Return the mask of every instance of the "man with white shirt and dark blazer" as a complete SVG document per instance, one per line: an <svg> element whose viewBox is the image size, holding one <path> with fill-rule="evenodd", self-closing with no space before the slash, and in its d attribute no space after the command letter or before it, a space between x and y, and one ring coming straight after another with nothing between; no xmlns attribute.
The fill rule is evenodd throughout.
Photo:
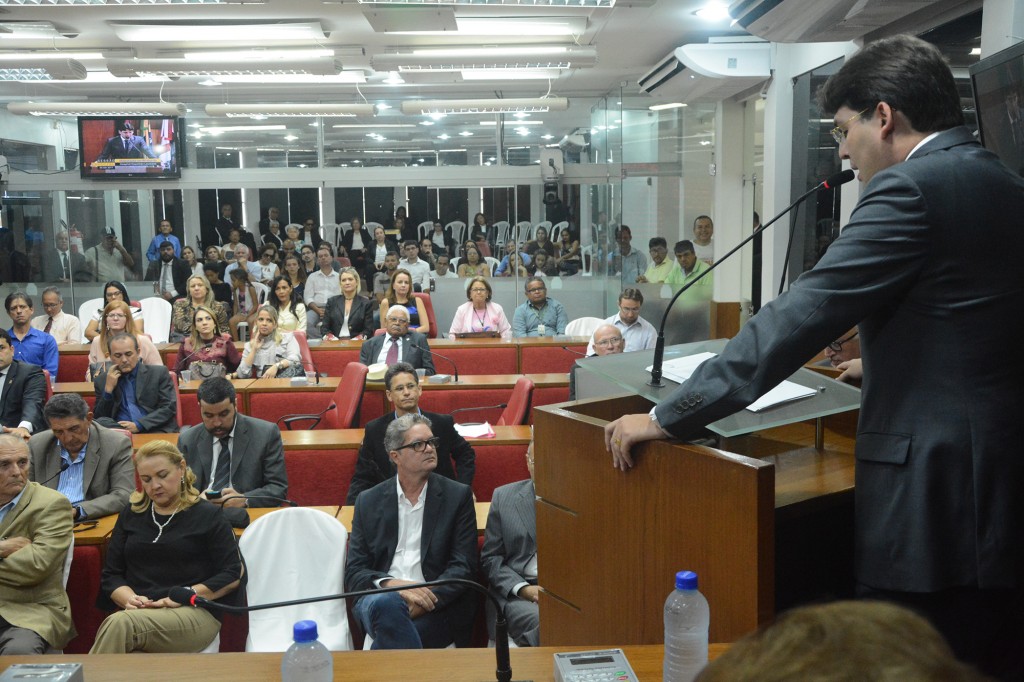
<svg viewBox="0 0 1024 682"><path fill-rule="evenodd" d="M121 433L101 427L93 422L87 403L77 393L55 394L44 407L44 415L50 428L34 435L28 442L31 453L30 479L64 494L71 501L75 522L120 513L135 487L131 439ZM68 465L62 472L61 467L65 461Z"/></svg>
<svg viewBox="0 0 1024 682"><path fill-rule="evenodd" d="M14 354L11 338L6 330L0 329L0 422L3 432L13 434L27 440L32 434L46 428L43 414L46 392L46 380L41 368L35 365L13 360Z"/></svg>
<svg viewBox="0 0 1024 682"><path fill-rule="evenodd" d="M408 363L416 369L424 369L428 376L436 373L426 337L422 333L409 331L409 312L404 306L396 305L389 308L384 322L385 334L375 336L363 342L360 352L360 362L368 366L376 363L385 362L390 366L400 361Z"/></svg>
<svg viewBox="0 0 1024 682"><path fill-rule="evenodd" d="M247 507L277 507L286 496L288 489L280 431L275 424L237 413L236 392L230 381L216 376L203 382L197 392L202 424L186 428L179 437L177 445L196 477L195 486L212 503L221 505L228 520L236 527L245 527L248 523Z"/></svg>

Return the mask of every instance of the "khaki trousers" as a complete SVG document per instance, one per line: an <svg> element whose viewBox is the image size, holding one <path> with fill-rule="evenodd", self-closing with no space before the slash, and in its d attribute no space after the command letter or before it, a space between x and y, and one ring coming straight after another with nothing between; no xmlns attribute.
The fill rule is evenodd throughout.
<svg viewBox="0 0 1024 682"><path fill-rule="evenodd" d="M141 609L116 612L107 617L102 623L90 653L126 653L137 652L160 653L192 653L199 652L209 645L220 630L220 622L208 612L200 608L181 607L177 608Z"/></svg>

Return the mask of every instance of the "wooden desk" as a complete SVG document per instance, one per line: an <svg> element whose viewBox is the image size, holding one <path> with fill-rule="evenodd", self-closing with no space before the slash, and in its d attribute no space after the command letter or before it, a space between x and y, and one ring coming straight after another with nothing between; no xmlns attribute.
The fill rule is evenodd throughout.
<svg viewBox="0 0 1024 682"><path fill-rule="evenodd" d="M355 651L334 653L334 682L393 682L398 679L417 680L444 680L448 682L477 682L496 679L494 649L468 648L412 651ZM146 682L178 682L187 670L201 671L202 677L212 680L247 680L251 682L279 682L282 653L225 653L217 655L191 654L146 654L144 661ZM134 660L119 654L36 656L7 656L0 658L0 672L15 663L82 663L86 680L109 682L138 682L139 672ZM553 681L553 654L560 652L597 649L603 646L561 647L513 648L510 652L514 680L529 679L539 682ZM645 682L661 682L663 647L659 645L621 646L639 679ZM708 658L715 659L728 649L728 644L711 644Z"/></svg>
<svg viewBox="0 0 1024 682"><path fill-rule="evenodd" d="M74 541L76 546L102 546L106 544L117 520L119 514L114 514L89 520L82 524L75 526ZM91 525L93 521L97 522L95 526Z"/></svg>
<svg viewBox="0 0 1024 682"><path fill-rule="evenodd" d="M318 450L341 449L358 449L362 442L364 429L351 429L333 430L325 429L308 431L283 431L281 435L285 450ZM467 439L471 444L483 446L488 445L528 445L531 439L531 426L494 426L495 438ZM152 440L161 440L177 444L179 433L156 433L152 434L132 434L133 448L137 449Z"/></svg>

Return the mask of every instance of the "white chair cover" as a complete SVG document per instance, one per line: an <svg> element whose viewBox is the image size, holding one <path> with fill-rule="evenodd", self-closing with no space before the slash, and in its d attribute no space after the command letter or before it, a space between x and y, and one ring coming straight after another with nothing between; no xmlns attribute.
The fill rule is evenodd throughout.
<svg viewBox="0 0 1024 682"><path fill-rule="evenodd" d="M161 297L146 297L140 301L142 312L142 316L145 326L146 334L150 336L154 344L168 343L173 310L173 305Z"/></svg>
<svg viewBox="0 0 1024 682"><path fill-rule="evenodd" d="M81 343L87 344L91 342L85 337L85 330L95 311L103 308L104 304L104 299L101 297L90 299L80 305L78 311L78 317L81 323L82 334Z"/></svg>
<svg viewBox="0 0 1024 682"><path fill-rule="evenodd" d="M595 330L604 323L603 319L595 317L582 317L570 321L566 328L566 334L572 336L592 336Z"/></svg>
<svg viewBox="0 0 1024 682"><path fill-rule="evenodd" d="M319 510L307 508L286 508L269 513L259 518L248 527L238 543L248 570L247 600L250 606L260 604L342 593L347 546L347 531L340 521ZM307 619L317 621L319 639L329 650L352 650L352 640L347 617L345 599L250 612L246 651L283 652L292 644L292 626L296 621Z"/></svg>

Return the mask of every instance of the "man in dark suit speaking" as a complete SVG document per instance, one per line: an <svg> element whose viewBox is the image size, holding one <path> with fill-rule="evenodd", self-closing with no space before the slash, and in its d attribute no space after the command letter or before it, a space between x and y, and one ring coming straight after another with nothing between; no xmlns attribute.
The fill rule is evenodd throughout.
<svg viewBox="0 0 1024 682"><path fill-rule="evenodd" d="M133 124L125 119L117 128L118 135L108 139L96 161L103 161L122 159L158 158L143 137L135 135L135 130Z"/></svg>
<svg viewBox="0 0 1024 682"><path fill-rule="evenodd" d="M363 343L360 352L360 363L369 366L376 363L384 362L391 366L398 362L405 362L417 369L425 369L428 376L436 373L426 337L422 333L409 331L409 312L404 306L396 305L389 309L384 320L385 334L372 337Z"/></svg>
<svg viewBox="0 0 1024 682"><path fill-rule="evenodd" d="M847 225L814 268L795 281L788 292L762 308L718 356L702 364L686 383L664 398L650 414L627 415L606 426L606 443L616 465L625 470L632 466L631 445L647 439L692 436L701 427L746 406L855 324L862 340L863 392L856 446L855 530L855 577L861 595L901 602L919 610L946 636L958 656L1005 680L1024 676L1024 555L1020 543L1024 518L1024 460L1019 453L1024 437L1024 358L1014 351L1024 334L1020 305L1024 292L1020 257L1024 244L1018 218L1024 211L1024 181L978 144L963 123L960 97L951 73L938 49L914 37L896 36L868 44L827 81L818 94L822 110L833 114L839 155L859 171L862 193Z"/></svg>
<svg viewBox="0 0 1024 682"><path fill-rule="evenodd" d="M364 493L356 503L344 581L348 590L364 590L448 578L472 579L476 572L477 539L474 505L470 488L433 473L439 458L428 418L413 413L394 420L385 431L385 447L397 473ZM430 588L417 588L360 597L352 609L369 636L374 638L372 649L442 648L453 642L458 646L468 646L476 595L455 584Z"/></svg>
<svg viewBox="0 0 1024 682"><path fill-rule="evenodd" d="M353 505L360 493L387 479L394 474L389 455L384 443L384 437L387 427L397 418L407 414L421 414L430 419L432 432L439 440L436 448L437 456L436 473L471 486L475 472L475 453L472 447L454 428L454 419L450 416L421 411L417 405L422 393L415 370L407 363L398 363L388 368L384 378L386 396L396 409L367 423L358 455L355 471L346 498L346 505Z"/></svg>
<svg viewBox="0 0 1024 682"><path fill-rule="evenodd" d="M236 391L229 380L217 377L208 379L201 384L197 393L203 424L185 429L178 438L178 446L196 477L195 487L203 492L203 497L216 504L221 504L229 521L238 528L248 525L247 507L277 507L286 496L288 488L281 435L277 425L240 414L236 411ZM226 499L241 494L246 498ZM268 499L260 499L260 495L266 495Z"/></svg>

